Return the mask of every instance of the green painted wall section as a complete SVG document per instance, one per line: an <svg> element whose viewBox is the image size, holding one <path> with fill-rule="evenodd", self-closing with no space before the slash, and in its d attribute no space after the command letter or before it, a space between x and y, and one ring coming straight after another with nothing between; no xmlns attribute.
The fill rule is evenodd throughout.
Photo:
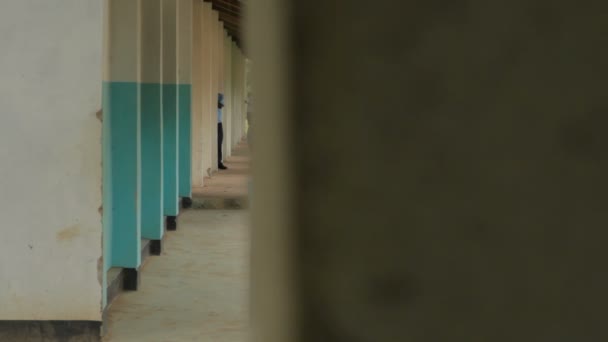
<svg viewBox="0 0 608 342"><path fill-rule="evenodd" d="M179 212L178 201L178 148L179 126L177 106L177 84L162 84L162 90L163 112L163 153L164 167L163 172L164 184L164 215L169 216L177 216Z"/></svg>
<svg viewBox="0 0 608 342"><path fill-rule="evenodd" d="M104 182L104 187L110 184L109 193L104 193L104 211L111 210L111 220L104 224L108 231L105 235L109 237L111 246L111 266L131 268L136 268L140 266L141 239L140 224L140 201L141 197L140 184L140 137L139 126L140 118L138 105L139 97L139 84L132 82L110 82L104 85L105 92L104 117L107 121L105 125L107 129L104 138L109 138L110 151L104 151L104 161L110 161L109 170L111 174L108 182ZM112 223L110 228L106 227L108 222ZM109 202L107 207L105 201ZM107 139L104 144L108 143Z"/></svg>
<svg viewBox="0 0 608 342"><path fill-rule="evenodd" d="M141 90L141 206L141 231L142 237L149 239L158 240L162 239L164 233L163 192L163 117L161 96L162 94L162 85L159 83L141 83Z"/></svg>
<svg viewBox="0 0 608 342"><path fill-rule="evenodd" d="M178 114L179 123L179 197L191 197L192 182L191 171L191 156L192 152L191 131L192 127L191 120L191 84L180 84L178 86L179 116Z"/></svg>

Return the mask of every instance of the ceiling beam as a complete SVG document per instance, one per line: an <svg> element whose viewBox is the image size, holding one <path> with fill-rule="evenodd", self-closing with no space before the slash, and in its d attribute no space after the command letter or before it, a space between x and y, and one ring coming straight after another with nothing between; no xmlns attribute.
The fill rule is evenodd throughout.
<svg viewBox="0 0 608 342"><path fill-rule="evenodd" d="M217 11L222 12L229 13L233 15L238 16L240 17L241 15L240 11L238 11L214 2L213 4L212 2L212 8Z"/></svg>
<svg viewBox="0 0 608 342"><path fill-rule="evenodd" d="M240 13L241 8L240 4L235 4L232 2L225 0L213 0L213 3L222 4L239 11Z"/></svg>
<svg viewBox="0 0 608 342"><path fill-rule="evenodd" d="M231 35L233 35L239 37L241 33L239 30L229 27L225 27L226 31Z"/></svg>
<svg viewBox="0 0 608 342"><path fill-rule="evenodd" d="M240 30L240 25L233 23L229 21L220 20L224 23L225 26L233 28L237 30Z"/></svg>
<svg viewBox="0 0 608 342"><path fill-rule="evenodd" d="M221 20L230 22L239 26L240 26L241 22L240 18L223 13L220 13L219 16Z"/></svg>
<svg viewBox="0 0 608 342"><path fill-rule="evenodd" d="M224 25L223 25L226 30L229 30L235 33L236 34L240 35L242 31L240 27L236 26L226 22L223 22Z"/></svg>
<svg viewBox="0 0 608 342"><path fill-rule="evenodd" d="M223 21L224 27L229 34L233 36L240 37L241 32L240 28L237 27L229 24Z"/></svg>
<svg viewBox="0 0 608 342"><path fill-rule="evenodd" d="M212 9L218 11L218 19L223 22L223 26L231 38L231 40L235 42L239 48L242 48L241 35L241 25L242 19L241 10L246 4L245 2L237 0L205 0L203 1L212 3Z"/></svg>
<svg viewBox="0 0 608 342"><path fill-rule="evenodd" d="M233 15L229 13L223 12L221 12L221 14L234 20L235 21L239 22L241 21L241 17L240 15L238 16Z"/></svg>
<svg viewBox="0 0 608 342"><path fill-rule="evenodd" d="M241 23L239 20L235 20L233 17L227 16L221 13L220 12L218 19L223 22L228 23L236 27L241 27Z"/></svg>

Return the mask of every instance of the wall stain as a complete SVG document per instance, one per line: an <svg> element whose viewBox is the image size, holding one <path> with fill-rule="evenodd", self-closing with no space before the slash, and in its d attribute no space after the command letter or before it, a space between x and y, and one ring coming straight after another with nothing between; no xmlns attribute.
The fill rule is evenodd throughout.
<svg viewBox="0 0 608 342"><path fill-rule="evenodd" d="M80 233L80 227L77 223L77 225L70 226L58 232L56 237L58 241L70 241L77 237Z"/></svg>

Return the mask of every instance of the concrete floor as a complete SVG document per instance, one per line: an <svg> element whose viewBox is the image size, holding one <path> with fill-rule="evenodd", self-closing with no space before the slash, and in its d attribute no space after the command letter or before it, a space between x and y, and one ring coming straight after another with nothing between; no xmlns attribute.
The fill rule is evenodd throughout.
<svg viewBox="0 0 608 342"><path fill-rule="evenodd" d="M102 341L113 342L144 341L149 342L177 342L186 341L209 342L246 342L248 333L248 289L249 231L248 212L244 210L211 210L191 209L183 212L178 219L178 231L166 233L162 256L150 256L141 269L141 285L139 291L122 293L111 305L108 317L108 332ZM211 178L212 190L205 192L205 196L217 196L228 197L232 195L246 196L249 159L246 155L246 147L241 146L240 154L228 159L226 163L230 170L217 173Z"/></svg>
<svg viewBox="0 0 608 342"><path fill-rule="evenodd" d="M240 143L235 148L231 157L227 158L224 162L228 169L216 173L211 177L206 177L204 183L204 187L197 187L193 189L193 196L195 199L200 198L229 198L238 199L247 197L247 188L250 172L250 160L248 146L244 143Z"/></svg>
<svg viewBox="0 0 608 342"><path fill-rule="evenodd" d="M212 342L247 342L248 314L247 306L248 280L248 251L249 245L247 212L243 210L189 210L180 215L178 231L167 233L162 257L148 257L141 271L142 280L140 290L121 294L111 306L108 321L108 333L103 341L110 342L144 341L149 342L207 341Z"/></svg>

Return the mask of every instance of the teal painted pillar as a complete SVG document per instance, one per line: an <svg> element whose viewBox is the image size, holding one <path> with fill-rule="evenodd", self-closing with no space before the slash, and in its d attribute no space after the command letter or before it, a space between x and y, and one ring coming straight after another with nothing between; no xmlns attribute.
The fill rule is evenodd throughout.
<svg viewBox="0 0 608 342"><path fill-rule="evenodd" d="M110 255L111 266L137 269L140 265L141 242L140 217L141 186L140 181L141 162L140 157L140 124L138 68L139 16L139 1L110 0L109 13L109 22L107 66L104 88L104 191L104 219L111 218L104 222L105 237L111 250Z"/></svg>
<svg viewBox="0 0 608 342"><path fill-rule="evenodd" d="M193 16L193 0L178 0L178 45L177 49L178 53L178 88L179 132L179 196L185 198L191 198L192 180L192 116L191 111L192 105L192 87L191 83L192 63Z"/></svg>
<svg viewBox="0 0 608 342"><path fill-rule="evenodd" d="M179 156L178 152L179 138L179 116L177 98L178 91L177 80L177 0L163 0L162 24L163 32L162 48L163 64L162 104L163 116L163 183L164 187L163 191L164 215L174 217L179 214L179 208L178 203L179 199L178 188L179 175L178 170L179 166L178 162Z"/></svg>
<svg viewBox="0 0 608 342"><path fill-rule="evenodd" d="M192 155L191 140L191 93L191 84L179 84L178 90L179 98L179 153L179 197L190 198L192 193L191 162Z"/></svg>
<svg viewBox="0 0 608 342"><path fill-rule="evenodd" d="M160 53L162 46L161 38L162 34L161 24L162 20L162 0L143 0L142 4L141 71L141 155L142 170L141 172L142 184L141 227L142 237L153 240L162 240L164 233L163 190L163 127L161 57Z"/></svg>
<svg viewBox="0 0 608 342"><path fill-rule="evenodd" d="M137 268L140 262L139 204L140 200L139 157L139 136L138 131L139 121L138 98L139 86L137 82L111 82L109 93L109 113L111 119L112 181L113 222L112 242L113 250L112 261L114 266Z"/></svg>
<svg viewBox="0 0 608 342"><path fill-rule="evenodd" d="M177 94L177 85L164 83L162 87L163 111L163 137L164 183L164 214L167 216L176 216L179 214L178 201L178 129Z"/></svg>

